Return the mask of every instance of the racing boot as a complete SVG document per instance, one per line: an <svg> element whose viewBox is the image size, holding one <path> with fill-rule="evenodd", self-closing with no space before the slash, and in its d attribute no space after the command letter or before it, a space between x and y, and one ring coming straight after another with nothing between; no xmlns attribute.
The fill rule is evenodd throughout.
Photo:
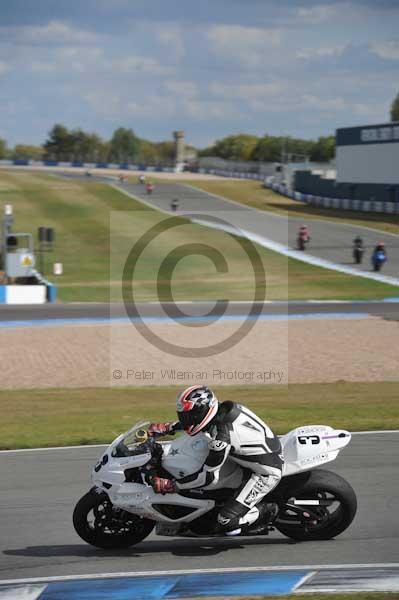
<svg viewBox="0 0 399 600"><path fill-rule="evenodd" d="M245 529L244 535L252 536L257 535L263 535L268 534L270 525L274 520L278 513L278 508L277 504L273 503L260 503L257 507L259 511L259 517L252 525L248 525Z"/></svg>

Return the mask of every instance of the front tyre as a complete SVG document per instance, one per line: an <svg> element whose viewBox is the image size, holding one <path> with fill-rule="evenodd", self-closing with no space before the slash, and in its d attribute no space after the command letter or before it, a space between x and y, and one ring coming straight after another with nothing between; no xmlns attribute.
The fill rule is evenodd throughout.
<svg viewBox="0 0 399 600"><path fill-rule="evenodd" d="M115 508L105 493L90 490L77 503L73 513L73 523L76 533L86 542L99 548L108 549L126 548L140 542L150 534L154 527L155 523L148 519L144 519L120 509Z"/></svg>
<svg viewBox="0 0 399 600"><path fill-rule="evenodd" d="M334 473L323 470L314 470L307 481L300 487L289 492L284 499L284 503L280 503L280 511L273 524L281 533L297 541L324 540L334 538L348 528L355 516L357 508L357 500L354 490L346 480ZM319 501L318 505L299 505L300 500L308 500Z"/></svg>

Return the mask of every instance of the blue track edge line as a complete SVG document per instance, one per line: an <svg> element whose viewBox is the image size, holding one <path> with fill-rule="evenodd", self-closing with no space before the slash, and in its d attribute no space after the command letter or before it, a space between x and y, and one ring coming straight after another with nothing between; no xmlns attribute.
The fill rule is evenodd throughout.
<svg viewBox="0 0 399 600"><path fill-rule="evenodd" d="M81 325L96 325L127 324L131 323L139 325L142 321L146 323L188 323L205 322L214 323L218 321L230 322L246 320L253 321L317 320L329 319L342 320L370 318L370 313L360 312L344 313L336 312L326 313L320 312L300 314L302 313L251 316L247 314L210 317L206 316L182 317L173 319L168 316L163 317L142 317L144 319L123 317L98 318L94 317L47 319L0 321L0 329L5 328L30 327L51 327Z"/></svg>
<svg viewBox="0 0 399 600"><path fill-rule="evenodd" d="M225 573L216 573L157 576L88 580L49 583L44 591L39 595L39 600L106 600L171 600L180 598L255 595L282 595L291 593L310 571L282 571L263 572L229 573L227 578Z"/></svg>

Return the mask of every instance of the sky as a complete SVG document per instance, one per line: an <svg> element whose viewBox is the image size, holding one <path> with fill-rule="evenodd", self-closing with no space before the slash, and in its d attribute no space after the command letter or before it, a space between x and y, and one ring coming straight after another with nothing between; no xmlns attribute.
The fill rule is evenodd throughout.
<svg viewBox="0 0 399 600"><path fill-rule="evenodd" d="M187 142L202 148L229 134L242 133L298 136L308 139L334 134L336 127L386 122L389 118L390 103L399 91L399 0L98 0L14 0L0 3L0 134L11 146L17 143L42 144L54 123L62 123L71 128L80 127L109 138L117 127L131 127L138 136L154 141L171 139L174 129L184 130Z"/></svg>

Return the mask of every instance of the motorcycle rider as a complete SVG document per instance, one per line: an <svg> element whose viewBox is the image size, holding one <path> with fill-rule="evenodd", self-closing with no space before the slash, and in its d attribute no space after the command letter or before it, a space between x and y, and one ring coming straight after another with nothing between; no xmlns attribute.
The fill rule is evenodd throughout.
<svg viewBox="0 0 399 600"><path fill-rule="evenodd" d="M387 254L385 244L382 240L376 244L372 256L372 263L375 271L377 271L381 268L381 264L385 263L387 260Z"/></svg>
<svg viewBox="0 0 399 600"><path fill-rule="evenodd" d="M243 482L232 498L223 505L217 517L217 531L232 535L239 535L242 525L249 525L257 520L261 514L256 505L270 492L275 488L281 479L283 462L281 445L279 439L264 422L251 411L242 405L227 400L220 404L212 390L202 385L194 385L183 391L177 398L177 414L180 421L173 423L154 423L149 426L149 435L163 435L182 429L189 435L193 436L202 431L208 438L208 455L200 470L177 480L153 477L152 484L155 493L177 493L181 490L210 489L218 482L221 469L228 457L243 467L244 477ZM268 509L266 504L262 504L262 508Z"/></svg>
<svg viewBox="0 0 399 600"><path fill-rule="evenodd" d="M356 263L359 264L362 262L363 254L365 249L362 237L358 235L357 235L355 239L353 241L353 255Z"/></svg>
<svg viewBox="0 0 399 600"><path fill-rule="evenodd" d="M179 207L179 200L176 198L174 198L171 203L171 208L172 212L176 212Z"/></svg>
<svg viewBox="0 0 399 600"><path fill-rule="evenodd" d="M146 190L147 194L152 194L152 193L154 190L154 184L150 182L149 181L146 185Z"/></svg>
<svg viewBox="0 0 399 600"><path fill-rule="evenodd" d="M310 233L308 228L307 225L301 225L298 231L298 245L299 249L304 249L306 244L310 241Z"/></svg>

